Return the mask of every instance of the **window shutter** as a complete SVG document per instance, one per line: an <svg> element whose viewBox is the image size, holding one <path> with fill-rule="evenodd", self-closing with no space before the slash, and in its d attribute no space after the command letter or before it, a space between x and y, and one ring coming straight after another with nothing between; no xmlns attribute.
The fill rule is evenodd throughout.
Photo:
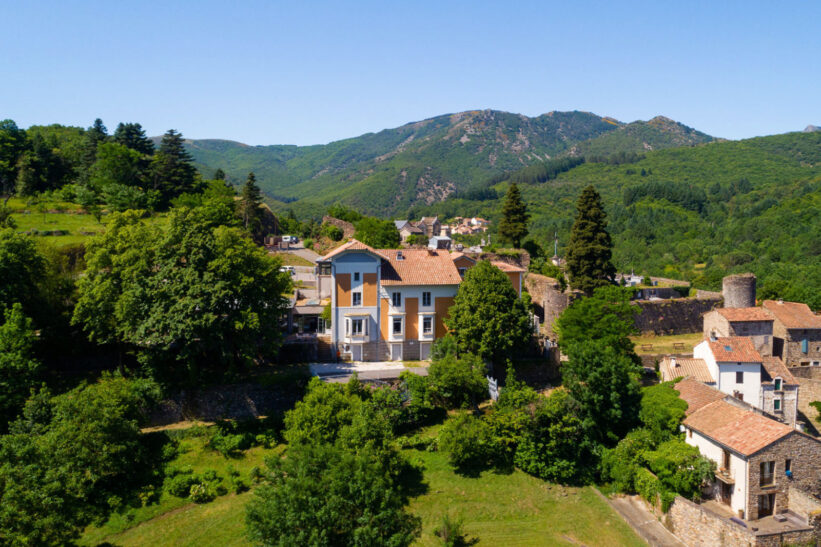
<svg viewBox="0 0 821 547"><path fill-rule="evenodd" d="M802 353L808 353L808 338L807 340L806 338L802 340L801 345L801 349Z"/></svg>

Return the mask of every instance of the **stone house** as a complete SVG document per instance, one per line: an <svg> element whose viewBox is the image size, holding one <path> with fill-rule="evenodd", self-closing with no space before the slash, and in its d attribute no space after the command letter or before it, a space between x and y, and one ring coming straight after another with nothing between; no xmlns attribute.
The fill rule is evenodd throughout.
<svg viewBox="0 0 821 547"><path fill-rule="evenodd" d="M765 300L762 307L774 317L773 330L773 347L772 354L781 358L787 366L821 366L821 317L813 313L806 304L791 302Z"/></svg>
<svg viewBox="0 0 821 547"><path fill-rule="evenodd" d="M402 243L407 242L408 238L413 235L425 235L424 231L413 223L407 220L395 220L394 223L398 231L399 231Z"/></svg>
<svg viewBox="0 0 821 547"><path fill-rule="evenodd" d="M772 418L794 428L798 414L799 384L780 359L769 356L764 357L757 353L750 338L738 337L729 337L705 341L694 348L693 358L664 357L659 366L663 381L672 381L678 378L691 378L766 413Z"/></svg>
<svg viewBox="0 0 821 547"><path fill-rule="evenodd" d="M725 395L693 379L685 379L676 384L680 397L689 404L683 424L686 442L699 448L701 454L715 462L717 470L709 495L726 506L741 519L752 521L790 509L790 492L794 489L814 495L821 493L821 441L758 413L733 404L724 399Z"/></svg>
<svg viewBox="0 0 821 547"><path fill-rule="evenodd" d="M437 217L422 217L420 221L415 225L421 229L428 238L430 238L441 234L441 224Z"/></svg>
<svg viewBox="0 0 821 547"><path fill-rule="evenodd" d="M526 269L514 264L507 263L500 260L490 260L491 264L498 268L508 277L517 293L517 295L521 297L525 274L528 273ZM458 270L461 277L464 278L465 272L477 264L477 259L460 252L452 252L451 256Z"/></svg>
<svg viewBox="0 0 821 547"><path fill-rule="evenodd" d="M759 307L749 307L747 308L719 308L706 313L703 320L703 329L704 339L732 337L747 337L751 338L756 349L761 355L768 356L772 355L773 324L773 317L766 309Z"/></svg>

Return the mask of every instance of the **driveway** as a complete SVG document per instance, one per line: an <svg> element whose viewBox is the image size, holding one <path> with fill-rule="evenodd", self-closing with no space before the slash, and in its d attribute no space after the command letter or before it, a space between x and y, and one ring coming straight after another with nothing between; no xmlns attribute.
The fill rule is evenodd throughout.
<svg viewBox="0 0 821 547"><path fill-rule="evenodd" d="M290 249L277 251L278 252L285 252L294 254L299 256L315 264L321 256L313 250L303 247L300 242L299 246L291 246Z"/></svg>
<svg viewBox="0 0 821 547"><path fill-rule="evenodd" d="M329 382L347 382L355 371L361 380L389 380L398 378L403 371L408 371L421 376L427 376L428 372L426 365L408 367L402 362L389 361L387 362L351 362L329 363L314 363L310 365L311 374Z"/></svg>
<svg viewBox="0 0 821 547"><path fill-rule="evenodd" d="M631 528L651 546L668 547L687 547L682 542L661 524L656 516L652 514L642 500L636 496L620 496L612 498L608 498L599 493L607 502L628 524Z"/></svg>

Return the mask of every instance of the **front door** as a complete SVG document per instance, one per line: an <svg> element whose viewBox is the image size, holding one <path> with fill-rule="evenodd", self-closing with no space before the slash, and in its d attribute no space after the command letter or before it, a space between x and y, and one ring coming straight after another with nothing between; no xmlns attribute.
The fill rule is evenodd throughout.
<svg viewBox="0 0 821 547"><path fill-rule="evenodd" d="M391 361L402 361L402 344L391 344Z"/></svg>
<svg viewBox="0 0 821 547"><path fill-rule="evenodd" d="M772 515L774 511L775 494L765 494L763 495L759 495L758 510L758 518L761 518Z"/></svg>
<svg viewBox="0 0 821 547"><path fill-rule="evenodd" d="M351 347L351 359L354 361L362 361L362 346L359 344L352 344Z"/></svg>
<svg viewBox="0 0 821 547"><path fill-rule="evenodd" d="M725 483L721 483L721 502L727 505L731 505L731 501L733 489L732 485Z"/></svg>

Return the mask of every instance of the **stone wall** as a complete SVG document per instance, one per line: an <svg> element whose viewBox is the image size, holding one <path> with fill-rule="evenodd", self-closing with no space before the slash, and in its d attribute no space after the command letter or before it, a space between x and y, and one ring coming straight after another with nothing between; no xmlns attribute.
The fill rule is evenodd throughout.
<svg viewBox="0 0 821 547"><path fill-rule="evenodd" d="M703 332L703 324L702 315L722 305L722 299L714 298L686 298L657 301L640 301L632 303L639 307L640 311L635 320L636 326L641 333L653 333L657 335L693 333Z"/></svg>
<svg viewBox="0 0 821 547"><path fill-rule="evenodd" d="M796 379L799 384L799 390L798 409L810 423L815 429L819 426L817 419L819 412L809 404L814 401L821 401L821 367L795 367L790 369L790 371Z"/></svg>
<svg viewBox="0 0 821 547"><path fill-rule="evenodd" d="M764 534L738 524L678 495L662 521L687 547L780 547L784 545L812 545L818 541L818 530L801 530ZM814 520L811 525L816 525Z"/></svg>
<svg viewBox="0 0 821 547"><path fill-rule="evenodd" d="M813 516L821 516L821 500L794 486L790 486L788 490L789 505L789 509L801 517L805 519L808 524L813 523Z"/></svg>

